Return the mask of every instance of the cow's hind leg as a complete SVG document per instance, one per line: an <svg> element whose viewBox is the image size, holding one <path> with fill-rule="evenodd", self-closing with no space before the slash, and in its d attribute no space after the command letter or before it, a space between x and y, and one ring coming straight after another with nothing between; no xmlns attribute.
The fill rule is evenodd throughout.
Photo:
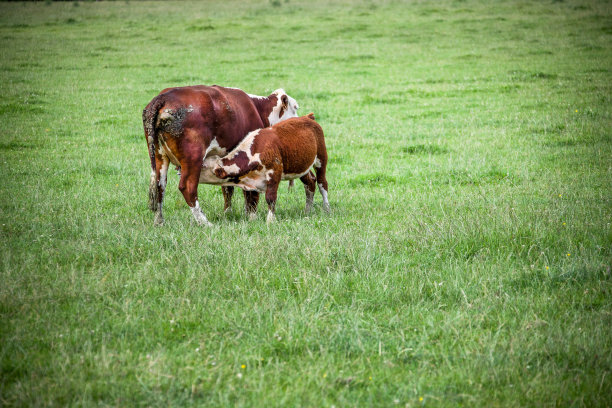
<svg viewBox="0 0 612 408"><path fill-rule="evenodd" d="M179 188L192 212L195 220L198 225L212 226L200 209L197 194L197 190L201 168L201 159L195 164L181 163L181 170L182 168L181 178L179 184Z"/></svg>
<svg viewBox="0 0 612 408"><path fill-rule="evenodd" d="M163 225L164 221L162 210L163 202L167 181L167 175L169 163L167 156L156 153L155 156L155 170L152 170L149 191L149 201L150 208L154 213L154 225Z"/></svg>
<svg viewBox="0 0 612 408"><path fill-rule="evenodd" d="M330 206L328 200L328 185L325 174L326 172L327 158L326 156L316 161L315 166L316 178L318 187L323 199L323 210L326 212L330 212Z"/></svg>
<svg viewBox="0 0 612 408"><path fill-rule="evenodd" d="M224 212L227 213L231 210L232 198L234 191L234 187L232 186L228 186L226 187L222 187L222 191L224 200Z"/></svg>
<svg viewBox="0 0 612 408"><path fill-rule="evenodd" d="M316 179L313 173L310 170L308 173L300 178L304 185L306 196L306 201L305 212L307 215L311 211L313 204L313 200L316 188Z"/></svg>

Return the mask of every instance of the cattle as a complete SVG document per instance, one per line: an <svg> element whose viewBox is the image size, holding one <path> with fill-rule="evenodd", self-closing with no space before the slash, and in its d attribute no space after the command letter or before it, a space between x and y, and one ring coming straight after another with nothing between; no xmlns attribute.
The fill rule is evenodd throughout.
<svg viewBox="0 0 612 408"><path fill-rule="evenodd" d="M306 194L306 213L311 211L316 184L323 198L323 209L328 213L330 208L327 195L328 185L325 175L327 163L327 152L322 128L314 119L313 113L306 116L289 119L267 128L251 132L229 153L224 157L216 160L212 170L216 177L225 180L226 185L235 185L249 191L265 192L266 201L269 209L267 219L268 224L274 221L278 187L281 180L292 180L298 178L304 183ZM310 170L314 166L316 178Z"/></svg>
<svg viewBox="0 0 612 408"><path fill-rule="evenodd" d="M197 190L199 183L207 183L211 181L200 177L204 160L211 157L222 156L232 149L251 131L276 124L280 121L297 116L298 103L280 88L266 97L247 94L240 89L217 86L199 86L168 88L152 99L143 112L143 124L152 168L149 190L149 207L155 213L154 224L161 225L164 221L162 211L163 200L166 187L169 162L180 168L180 179L178 187L189 207L197 224L211 226L206 217L202 212L198 201ZM247 214L255 214L259 192L245 192L245 209ZM230 208L233 187L223 187L224 207L226 211ZM222 185L218 180L211 180L213 184Z"/></svg>

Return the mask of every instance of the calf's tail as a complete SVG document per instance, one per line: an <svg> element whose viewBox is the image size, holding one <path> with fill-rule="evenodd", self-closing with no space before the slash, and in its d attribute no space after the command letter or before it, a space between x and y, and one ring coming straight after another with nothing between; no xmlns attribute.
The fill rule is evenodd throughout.
<svg viewBox="0 0 612 408"><path fill-rule="evenodd" d="M164 102L160 96L157 96L151 101L143 111L142 117L146 139L147 137L148 150L152 169L149 188L149 208L154 212L158 210L159 194L155 156L155 150L158 145L158 138L156 130L156 124L158 113Z"/></svg>

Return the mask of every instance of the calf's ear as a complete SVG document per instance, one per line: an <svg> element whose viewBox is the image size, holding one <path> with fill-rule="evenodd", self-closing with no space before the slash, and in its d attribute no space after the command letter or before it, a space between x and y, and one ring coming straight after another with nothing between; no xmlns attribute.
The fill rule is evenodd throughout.
<svg viewBox="0 0 612 408"><path fill-rule="evenodd" d="M282 107L283 109L287 109L288 105L288 98L286 94L283 94L281 97Z"/></svg>

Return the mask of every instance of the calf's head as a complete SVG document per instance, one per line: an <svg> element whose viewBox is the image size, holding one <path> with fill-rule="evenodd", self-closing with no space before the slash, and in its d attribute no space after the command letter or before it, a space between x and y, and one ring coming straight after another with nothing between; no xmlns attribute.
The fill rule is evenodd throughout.
<svg viewBox="0 0 612 408"><path fill-rule="evenodd" d="M269 96L276 96L277 100L276 104L273 109L268 118L269 122L271 126L281 121L294 117L298 117L297 111L299 108L299 106L295 99L291 98L283 89L279 89L275 91Z"/></svg>

